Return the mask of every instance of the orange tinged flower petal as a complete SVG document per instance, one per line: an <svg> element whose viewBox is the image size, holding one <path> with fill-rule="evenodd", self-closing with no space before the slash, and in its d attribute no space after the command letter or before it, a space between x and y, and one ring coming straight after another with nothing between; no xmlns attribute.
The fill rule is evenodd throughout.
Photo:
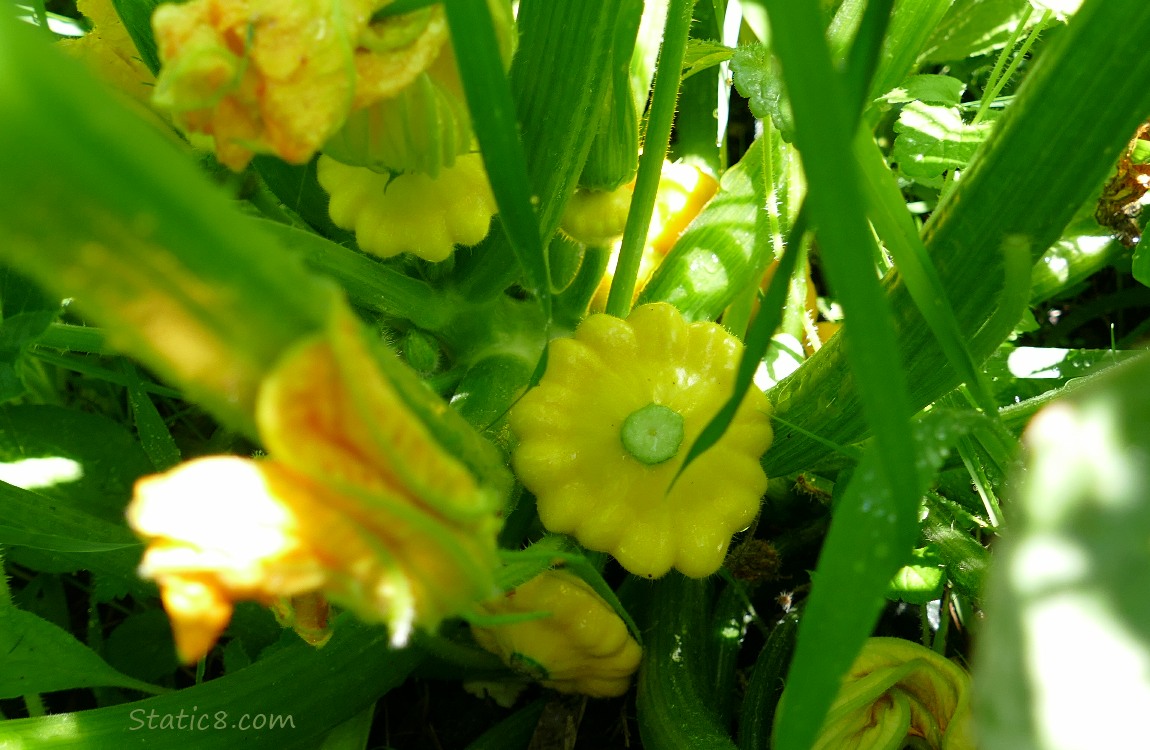
<svg viewBox="0 0 1150 750"><path fill-rule="evenodd" d="M362 0L192 0L188 3L162 5L153 16L153 27L163 65L156 89L155 102L172 111L184 129L213 136L218 160L235 170L241 170L255 153L270 153L292 163L305 163L343 123L350 111L399 92L434 61L448 36L441 8L371 23L371 14L379 4ZM405 27L403 38L392 41L395 26ZM412 29L409 16L420 17Z"/></svg>
<svg viewBox="0 0 1150 750"><path fill-rule="evenodd" d="M197 459L164 474L139 480L128 514L132 527L150 543L139 572L160 584L182 658L189 662L205 654L227 625L233 602L247 599L278 607L304 639L320 644L327 638L325 600L354 611L362 619L389 623L393 642L403 644L415 624L430 628L490 595L497 563L498 499L480 487L468 470L443 449L379 369L352 313L341 307L327 332L292 349L263 384L257 403L257 423L272 457L262 461L226 456Z"/></svg>

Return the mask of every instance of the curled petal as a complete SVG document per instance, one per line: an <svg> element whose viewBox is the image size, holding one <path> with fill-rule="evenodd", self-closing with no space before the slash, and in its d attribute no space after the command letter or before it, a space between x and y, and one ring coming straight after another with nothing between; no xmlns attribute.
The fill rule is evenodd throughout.
<svg viewBox="0 0 1150 750"><path fill-rule="evenodd" d="M901 747L912 739L938 750L973 750L970 676L957 665L931 650L910 641L892 638L870 638L846 676L814 747L823 750L845 747L872 748Z"/></svg>

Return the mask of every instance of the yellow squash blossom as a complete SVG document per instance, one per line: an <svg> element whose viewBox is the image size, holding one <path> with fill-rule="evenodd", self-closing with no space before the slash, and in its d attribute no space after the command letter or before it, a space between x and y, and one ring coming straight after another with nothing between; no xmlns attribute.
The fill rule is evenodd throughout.
<svg viewBox="0 0 1150 750"><path fill-rule="evenodd" d="M323 641L323 611L312 595L319 594L369 620L389 623L394 643L404 643L414 623L429 627L491 595L495 567L498 499L479 487L471 473L440 446L378 369L352 313L341 307L328 331L291 349L261 386L257 403L257 424L270 457L262 461L222 455L190 461L165 474L139 480L128 514L131 525L149 544L141 565L141 574L157 581L172 623L179 655L187 662L205 655L227 625L235 601L253 600L269 605L295 598L301 634L313 642Z"/></svg>
<svg viewBox="0 0 1150 750"><path fill-rule="evenodd" d="M687 450L732 393L742 343L714 323L689 323L668 303L655 303L636 308L626 320L603 314L591 315L580 324L573 338L552 341L545 376L510 412L510 425L518 439L512 463L523 484L536 495L539 515L548 530L572 534L587 548L611 553L630 572L651 577L661 576L673 567L690 577L702 577L715 572L722 563L732 535L752 522L768 482L758 460L771 443L769 404L761 391L751 388L723 438L691 464L672 486Z"/></svg>
<svg viewBox="0 0 1150 750"><path fill-rule="evenodd" d="M555 690L597 697L620 696L628 690L631 676L639 666L642 650L613 609L580 578L564 571L551 570L544 573L480 608L487 614L499 615L547 612L548 617L492 627L471 627L479 645L499 656L511 668Z"/></svg>
<svg viewBox="0 0 1150 750"><path fill-rule="evenodd" d="M400 91L435 59L448 36L441 8L419 15L421 22L413 31L406 15L371 24L371 15L382 3L369 0L301 0L293 3L274 0L192 0L187 3L161 5L153 16L153 28L163 66L156 88L155 101L173 112L183 129L213 137L218 160L237 171L243 168L255 153L270 153L292 163L305 163L342 124L354 107L362 107Z"/></svg>
<svg viewBox="0 0 1150 750"><path fill-rule="evenodd" d="M717 191L719 185L712 177L693 165L681 162L664 161L658 188L638 273L633 297L637 298L659 264L688 226ZM609 244L613 248L607 272L601 280L590 305L591 312L602 312L605 308L621 244L620 240L625 224L634 185L630 183L612 192L579 190L569 203L562 220L562 228L578 240L587 244Z"/></svg>
<svg viewBox="0 0 1150 750"><path fill-rule="evenodd" d="M475 245L487 235L496 205L480 155L469 154L457 158L453 166L442 169L436 178L420 173L393 175L379 173L367 168L348 166L327 157L320 157L317 169L318 181L330 195L329 213L334 223L346 229L354 229L359 247L384 258L407 252L433 262L443 261L453 252L456 244Z"/></svg>
<svg viewBox="0 0 1150 750"><path fill-rule="evenodd" d="M814 746L814 750L898 750L910 744L935 750L974 750L970 678L964 670L935 652L913 642L894 638L870 638L848 673Z"/></svg>

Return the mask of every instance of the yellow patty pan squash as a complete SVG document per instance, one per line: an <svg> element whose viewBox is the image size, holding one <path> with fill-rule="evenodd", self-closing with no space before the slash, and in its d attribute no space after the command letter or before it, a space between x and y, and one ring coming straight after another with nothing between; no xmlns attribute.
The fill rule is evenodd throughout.
<svg viewBox="0 0 1150 750"><path fill-rule="evenodd" d="M768 482L758 460L772 442L768 401L762 392L752 386L723 438L691 464L671 487L689 447L731 394L743 345L720 326L707 322L687 323L673 305L658 303L637 307L626 320L603 314L591 315L579 326L573 338L552 341L545 376L510 412L510 425L519 442L513 452L513 466L524 485L536 495L539 515L548 530L574 535L586 548L611 553L629 572L650 577L662 576L673 567L690 577L705 577L720 568L733 534L747 526L755 516Z"/></svg>
<svg viewBox="0 0 1150 750"><path fill-rule="evenodd" d="M614 697L625 693L640 662L641 648L628 632L626 626L610 606L577 576L560 570L547 571L481 607L486 614L499 615L547 612L547 617L492 627L472 627L473 636L481 646L499 656L511 668L557 691L599 697Z"/></svg>

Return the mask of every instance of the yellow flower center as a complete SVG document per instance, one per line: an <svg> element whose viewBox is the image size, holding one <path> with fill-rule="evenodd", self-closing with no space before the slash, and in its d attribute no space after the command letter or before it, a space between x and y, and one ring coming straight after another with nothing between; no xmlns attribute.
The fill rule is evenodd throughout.
<svg viewBox="0 0 1150 750"><path fill-rule="evenodd" d="M654 465L662 463L674 457L680 448L684 435L684 419L679 413L663 405L652 403L634 411L624 420L620 435L623 446L635 459L646 465Z"/></svg>

